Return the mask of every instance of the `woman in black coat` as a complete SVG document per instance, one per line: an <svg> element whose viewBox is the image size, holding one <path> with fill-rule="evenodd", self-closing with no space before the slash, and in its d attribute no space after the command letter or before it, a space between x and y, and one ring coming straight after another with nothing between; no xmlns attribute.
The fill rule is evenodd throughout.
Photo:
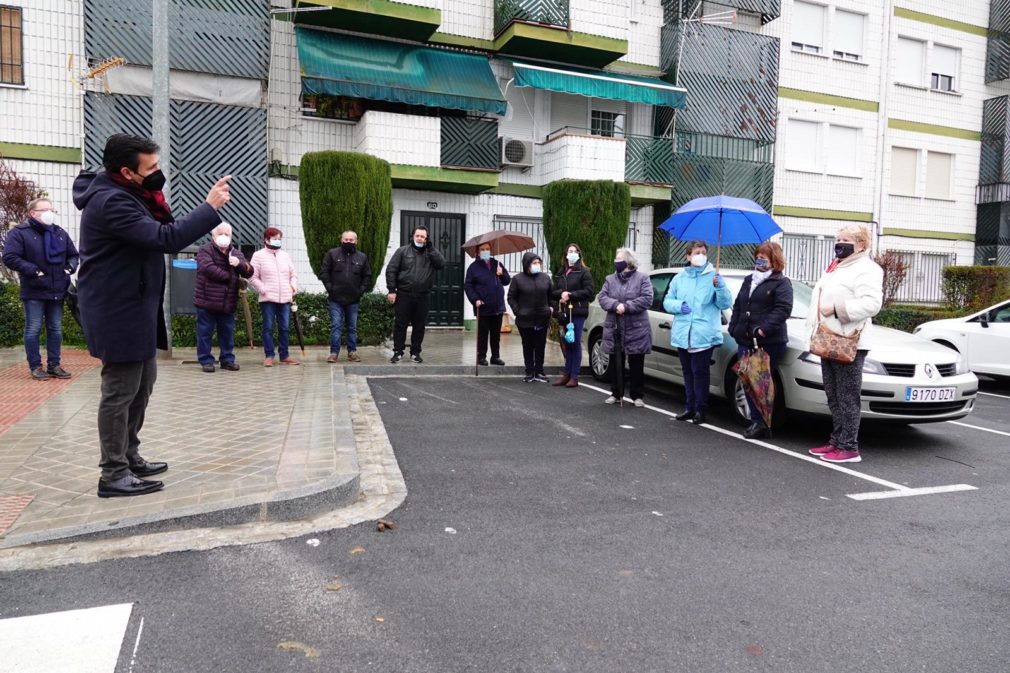
<svg viewBox="0 0 1010 673"><path fill-rule="evenodd" d="M516 324L519 329L523 347L525 370L524 383L548 382L544 372L544 356L548 329L551 318L550 296L552 289L552 284L549 274L543 271L543 263L540 256L531 252L526 252L522 259L523 272L514 277L509 287L508 302L515 316Z"/></svg>
<svg viewBox="0 0 1010 673"><path fill-rule="evenodd" d="M755 249L755 272L745 279L735 301L728 330L738 344L738 353L741 358L756 345L768 353L772 372L776 370L778 364L786 350L788 341L787 321L791 315L793 303L793 290L790 280L783 275L785 264L783 251L779 244L772 242L764 242ZM748 393L748 403L752 424L743 432L746 438L768 437L769 430Z"/></svg>
<svg viewBox="0 0 1010 673"><path fill-rule="evenodd" d="M577 387L582 360L582 331L588 315L588 306L594 295L593 279L589 268L583 263L581 248L573 243L568 246L565 259L554 278L552 300L560 303L560 309L556 315L560 326L563 350L565 354L565 369L561 377L554 382L554 386ZM569 321L574 325L574 341L570 344L564 339Z"/></svg>
<svg viewBox="0 0 1010 673"><path fill-rule="evenodd" d="M479 245L477 259L468 267L465 278L464 291L468 299L474 306L474 311L478 321L478 365L488 366L486 357L490 340L491 365L505 365L500 356L500 333L506 307L504 287L509 285L511 279L503 264L491 256L491 247L489 243Z"/></svg>

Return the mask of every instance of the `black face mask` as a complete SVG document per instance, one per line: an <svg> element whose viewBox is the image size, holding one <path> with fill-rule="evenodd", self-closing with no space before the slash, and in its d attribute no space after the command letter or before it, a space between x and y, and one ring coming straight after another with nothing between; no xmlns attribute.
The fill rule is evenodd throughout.
<svg viewBox="0 0 1010 673"><path fill-rule="evenodd" d="M163 172L160 169L144 177L141 183L141 187L146 190L153 191L161 191L166 183L167 180Z"/></svg>
<svg viewBox="0 0 1010 673"><path fill-rule="evenodd" d="M356 244L352 243L342 242L341 244L341 248L344 253L349 255L354 253L356 250Z"/></svg>
<svg viewBox="0 0 1010 673"><path fill-rule="evenodd" d="M834 247L835 256L839 259L844 259L852 255L855 251L854 244L848 243L836 243Z"/></svg>

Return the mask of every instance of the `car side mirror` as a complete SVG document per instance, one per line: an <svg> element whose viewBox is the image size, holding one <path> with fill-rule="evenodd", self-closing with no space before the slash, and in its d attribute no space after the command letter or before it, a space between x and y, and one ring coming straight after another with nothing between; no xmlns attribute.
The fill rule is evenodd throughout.
<svg viewBox="0 0 1010 673"><path fill-rule="evenodd" d="M985 328L989 328L989 322L988 317L986 314L982 314L979 318L979 320L981 327Z"/></svg>

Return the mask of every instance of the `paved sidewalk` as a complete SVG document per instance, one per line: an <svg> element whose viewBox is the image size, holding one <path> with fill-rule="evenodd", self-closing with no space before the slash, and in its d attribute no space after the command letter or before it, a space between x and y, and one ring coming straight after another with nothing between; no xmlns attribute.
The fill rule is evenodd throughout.
<svg viewBox="0 0 1010 673"><path fill-rule="evenodd" d="M159 377L142 432L142 455L148 459L169 461L170 471L158 476L167 486L160 493L128 498L100 499L95 495L99 473L96 415L100 394L100 364L82 351L66 350L65 366L76 375L68 381L34 381L29 378L21 349L0 350L0 511L0 549L90 535L126 535L203 526L302 519L349 504L358 497L361 478L346 375L466 374L472 371L476 335L460 330L430 330L425 339L424 364L389 364L390 350L385 347L361 347L361 364L348 363L344 352L338 365L326 364L328 349L314 347L301 354L296 347L292 352L304 365L263 368L261 350L237 350L241 371L201 372L192 349L175 349L172 359L159 360ZM502 335L502 356L508 366L481 368L481 375L519 375L522 361L520 338L516 333ZM563 362L557 344L549 344L546 359L550 370ZM358 427L357 436L377 430Z"/></svg>

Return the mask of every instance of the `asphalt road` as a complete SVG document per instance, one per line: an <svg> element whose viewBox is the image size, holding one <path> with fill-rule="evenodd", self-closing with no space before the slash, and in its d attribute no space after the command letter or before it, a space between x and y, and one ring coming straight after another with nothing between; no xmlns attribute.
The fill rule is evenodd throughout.
<svg viewBox="0 0 1010 673"><path fill-rule="evenodd" d="M680 424L656 410L603 406L604 394L585 387L573 391L492 378L373 379L370 384L407 482L408 501L391 515L398 529L382 534L367 524L318 536L318 547L300 540L0 575L0 618L135 601L117 671L247 671L533 672L852 672L963 671L1004 673L1010 660L1010 570L1006 511L1010 510L1010 443L1007 436L956 425L868 429L864 436L864 461L847 474L795 456L824 438L827 427L809 420L790 426L769 443L786 454L711 429ZM1010 390L989 386L969 424L1010 432ZM857 474L914 487L969 484L978 490L864 501L846 495L887 489ZM678 389L649 388L647 403L678 411ZM712 425L734 430L727 408L716 405Z"/></svg>

